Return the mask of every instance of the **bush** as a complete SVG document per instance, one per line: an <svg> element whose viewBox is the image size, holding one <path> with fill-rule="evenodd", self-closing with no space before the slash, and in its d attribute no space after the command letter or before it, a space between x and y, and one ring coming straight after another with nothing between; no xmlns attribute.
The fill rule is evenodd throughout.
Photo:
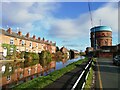
<svg viewBox="0 0 120 90"><path fill-rule="evenodd" d="M43 67L48 66L48 65L52 60L52 56L49 51L42 51L39 55L40 59L40 63Z"/></svg>
<svg viewBox="0 0 120 90"><path fill-rule="evenodd" d="M25 60L24 62L25 66L25 67L34 65L38 63L39 63L39 54L35 53L27 52L23 52L21 55L22 58L24 56ZM22 55L23 53L23 56Z"/></svg>
<svg viewBox="0 0 120 90"><path fill-rule="evenodd" d="M37 53L31 53L33 61L34 60L39 60L39 54Z"/></svg>

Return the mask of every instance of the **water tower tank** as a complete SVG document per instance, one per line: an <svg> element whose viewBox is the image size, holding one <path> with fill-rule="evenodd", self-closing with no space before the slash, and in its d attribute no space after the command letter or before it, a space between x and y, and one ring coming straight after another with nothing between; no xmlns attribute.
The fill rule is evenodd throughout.
<svg viewBox="0 0 120 90"><path fill-rule="evenodd" d="M97 26L90 29L91 30L90 37L91 43L91 47L98 48L102 46L112 46L112 29L108 26Z"/></svg>

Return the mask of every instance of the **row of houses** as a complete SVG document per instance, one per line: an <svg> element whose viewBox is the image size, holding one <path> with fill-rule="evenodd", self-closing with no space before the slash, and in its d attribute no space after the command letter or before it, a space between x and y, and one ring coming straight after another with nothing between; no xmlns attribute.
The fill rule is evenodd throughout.
<svg viewBox="0 0 120 90"><path fill-rule="evenodd" d="M48 70L44 68L39 64L37 64L35 65L23 68L16 68L14 71L15 72L13 72L13 67L11 65L11 69L9 66L9 73L11 73L12 71L13 73L11 74L8 74L4 76L3 75L0 79L1 83L0 81L0 87L3 86L5 86L16 82L16 83L20 81L20 80L25 81L29 80L29 78L33 79L35 75L39 76L39 74L41 74L46 71ZM57 67L56 66L56 62L55 61L51 61L50 64L50 65L49 69ZM1 74L5 73L5 69L3 69L7 66L2 66L2 73L0 73Z"/></svg>
<svg viewBox="0 0 120 90"><path fill-rule="evenodd" d="M28 52L32 52L39 53L44 50L48 50L49 52L54 53L56 52L56 42L54 43L51 41L43 39L45 38L41 39L39 36L37 39L35 35L32 36L34 37L30 37L30 33L28 33L25 35L23 35L21 31L16 32L18 33L13 32L11 28L7 29L9 30L5 30L1 29L2 33L1 31L0 38L0 52L5 58L7 55L7 48L2 46L2 44L15 45L16 47L16 51L19 52L24 51ZM13 48L10 48L11 53L13 50Z"/></svg>

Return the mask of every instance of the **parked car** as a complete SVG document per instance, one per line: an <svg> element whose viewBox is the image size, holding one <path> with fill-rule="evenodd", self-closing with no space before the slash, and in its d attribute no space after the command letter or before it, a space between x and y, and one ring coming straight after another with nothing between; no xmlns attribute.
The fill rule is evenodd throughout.
<svg viewBox="0 0 120 90"><path fill-rule="evenodd" d="M113 64L118 65L120 65L120 55L116 55L113 59Z"/></svg>

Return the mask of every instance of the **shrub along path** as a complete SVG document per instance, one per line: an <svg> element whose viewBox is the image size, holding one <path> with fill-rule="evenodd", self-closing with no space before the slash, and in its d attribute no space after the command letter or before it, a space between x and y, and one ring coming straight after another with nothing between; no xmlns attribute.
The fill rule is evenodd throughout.
<svg viewBox="0 0 120 90"><path fill-rule="evenodd" d="M78 78L79 76L82 72L86 65L88 61L85 62L81 64L76 64L76 68L65 74L61 77L49 85L44 88L43 90L50 90L48 89L55 90L70 90L71 89Z"/></svg>

